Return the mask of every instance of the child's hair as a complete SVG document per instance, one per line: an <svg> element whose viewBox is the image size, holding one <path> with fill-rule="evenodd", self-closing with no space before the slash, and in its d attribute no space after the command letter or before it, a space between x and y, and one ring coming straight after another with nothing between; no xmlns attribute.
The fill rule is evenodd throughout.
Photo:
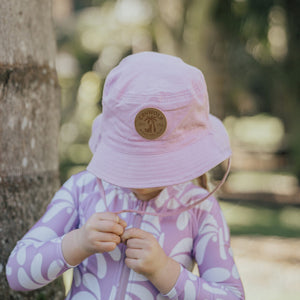
<svg viewBox="0 0 300 300"><path fill-rule="evenodd" d="M196 183L201 187L207 190L208 191L209 191L208 182L208 177L206 173L204 173L204 174L196 178Z"/></svg>

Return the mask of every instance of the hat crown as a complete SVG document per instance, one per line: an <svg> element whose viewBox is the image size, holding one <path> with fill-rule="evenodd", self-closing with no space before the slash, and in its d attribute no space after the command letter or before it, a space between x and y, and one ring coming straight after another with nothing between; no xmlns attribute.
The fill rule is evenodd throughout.
<svg viewBox="0 0 300 300"><path fill-rule="evenodd" d="M159 153L163 151L170 151L177 142L177 147L181 147L201 137L202 134L207 134L206 130L209 125L209 108L206 84L201 71L185 63L179 58L168 55L151 52L142 52L123 59L119 65L110 72L105 83L103 98L103 122L102 133L106 143L126 153ZM138 129L136 117L145 110L156 109L166 121L166 124L162 124L159 119L152 116L144 119L144 131L153 131L149 134L143 134ZM177 140L182 140L179 146ZM149 140L153 141L150 147Z"/></svg>
<svg viewBox="0 0 300 300"><path fill-rule="evenodd" d="M131 55L122 60L120 64L109 73L105 83L103 95L103 107L108 106L121 106L127 103L133 103L144 106L154 106L158 104L168 107L182 105L189 105L189 102L195 98L198 102L208 108L208 102L207 89L204 77L200 70L185 63L179 58L169 55L152 52L142 52L137 54Z"/></svg>

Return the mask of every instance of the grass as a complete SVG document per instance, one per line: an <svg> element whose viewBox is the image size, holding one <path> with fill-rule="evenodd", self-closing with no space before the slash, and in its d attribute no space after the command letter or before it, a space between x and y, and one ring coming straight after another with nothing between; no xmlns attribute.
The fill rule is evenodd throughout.
<svg viewBox="0 0 300 300"><path fill-rule="evenodd" d="M220 204L226 219L231 231L231 235L262 235L269 236L292 237L300 237L300 207L294 206L265 206L240 202L236 203L220 201Z"/></svg>
<svg viewBox="0 0 300 300"><path fill-rule="evenodd" d="M281 299L295 300L299 300L299 287L296 282L299 282L299 274L298 256L294 250L295 246L295 241L300 238L300 207L294 206L276 206L250 203L246 203L242 201L236 203L224 201L219 202L231 231L231 235L235 240L235 258L244 286L247 300L283 300ZM295 253L289 258L289 252Z"/></svg>

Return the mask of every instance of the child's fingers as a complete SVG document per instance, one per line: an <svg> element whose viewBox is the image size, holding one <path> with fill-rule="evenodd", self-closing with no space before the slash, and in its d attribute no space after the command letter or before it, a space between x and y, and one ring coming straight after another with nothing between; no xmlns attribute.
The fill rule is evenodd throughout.
<svg viewBox="0 0 300 300"><path fill-rule="evenodd" d="M119 224L124 228L128 227L127 226L126 220L125 222L123 219L119 218Z"/></svg>
<svg viewBox="0 0 300 300"><path fill-rule="evenodd" d="M114 222L119 223L123 228L127 227L127 223L116 214L114 213L108 212L104 212L106 213L97 213L98 218L101 220L110 220Z"/></svg>
<svg viewBox="0 0 300 300"><path fill-rule="evenodd" d="M138 228L132 228L125 230L121 237L122 238L122 242L126 243L127 240L136 238L137 239L145 239L147 236L147 232L144 231Z"/></svg>
<svg viewBox="0 0 300 300"><path fill-rule="evenodd" d="M96 213L91 216L85 225L88 231L95 230L101 232L111 232L120 235L124 232L124 230L127 225L125 221L119 218L119 216L113 213L107 212L103 213Z"/></svg>
<svg viewBox="0 0 300 300"><path fill-rule="evenodd" d="M116 248L117 244L113 242L99 242L98 250L100 253L104 252L108 252L112 251Z"/></svg>
<svg viewBox="0 0 300 300"><path fill-rule="evenodd" d="M121 242L121 239L119 235L113 233L99 232L94 235L94 240L98 242L112 242L118 244Z"/></svg>
<svg viewBox="0 0 300 300"><path fill-rule="evenodd" d="M113 233L119 235L119 236L123 234L125 228L118 223L117 223L110 220L100 220L96 223L95 224L95 229L100 232Z"/></svg>
<svg viewBox="0 0 300 300"><path fill-rule="evenodd" d="M145 247L145 243L146 243L148 242L144 239L136 238L130 238L124 241L122 236L122 239L121 237L122 242L125 242L127 247L130 248L137 249L141 249Z"/></svg>
<svg viewBox="0 0 300 300"><path fill-rule="evenodd" d="M100 212L102 213L97 213L95 214L99 220L109 220L114 222L119 223L120 219L118 215L114 213L108 212Z"/></svg>
<svg viewBox="0 0 300 300"><path fill-rule="evenodd" d="M126 258L133 259L140 259L143 253L142 254L142 249L128 248L126 250Z"/></svg>
<svg viewBox="0 0 300 300"><path fill-rule="evenodd" d="M134 258L130 258L126 257L125 259L125 263L129 268L134 270L139 273L139 268L140 262L139 260Z"/></svg>

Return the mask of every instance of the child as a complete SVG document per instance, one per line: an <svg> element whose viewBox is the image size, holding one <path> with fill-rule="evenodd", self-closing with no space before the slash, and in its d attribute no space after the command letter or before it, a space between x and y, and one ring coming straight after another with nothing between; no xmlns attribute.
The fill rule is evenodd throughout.
<svg viewBox="0 0 300 300"><path fill-rule="evenodd" d="M90 145L94 156L85 171L71 177L55 195L45 214L19 242L11 254L6 268L7 278L11 288L18 290L30 290L40 288L56 278L69 268L74 268L73 284L66 299L118 299L141 299L145 300L156 299L244 299L243 288L233 259L228 228L216 199L204 189L194 185L191 181L230 157L231 151L227 134L221 122L210 114L206 84L202 73L197 69L172 56L150 52L145 52L128 56L108 75L104 86L102 114L94 121ZM194 262L198 264L199 276L192 274Z"/></svg>

